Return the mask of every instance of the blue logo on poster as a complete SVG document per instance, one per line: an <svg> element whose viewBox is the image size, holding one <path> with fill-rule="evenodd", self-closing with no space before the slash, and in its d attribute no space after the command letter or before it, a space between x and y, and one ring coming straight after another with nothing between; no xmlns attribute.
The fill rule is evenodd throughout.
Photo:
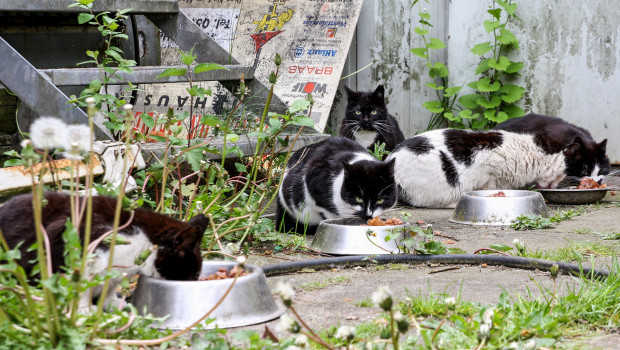
<svg viewBox="0 0 620 350"><path fill-rule="evenodd" d="M305 50L304 47L300 47L302 46L295 48L295 57L300 57L304 54Z"/></svg>

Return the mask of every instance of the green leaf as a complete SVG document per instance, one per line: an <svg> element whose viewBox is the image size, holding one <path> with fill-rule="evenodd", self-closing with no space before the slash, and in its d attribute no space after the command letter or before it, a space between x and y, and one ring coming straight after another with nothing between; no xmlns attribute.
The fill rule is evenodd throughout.
<svg viewBox="0 0 620 350"><path fill-rule="evenodd" d="M429 102L424 102L423 105L426 109L433 113L440 113L444 111L444 109L441 103L441 101L427 101Z"/></svg>
<svg viewBox="0 0 620 350"><path fill-rule="evenodd" d="M458 121L462 120L457 116L454 116L454 114L450 112L445 112L443 115L443 117L451 121Z"/></svg>
<svg viewBox="0 0 620 350"><path fill-rule="evenodd" d="M438 49L445 48L446 46L440 39L436 38L430 38L428 43L427 46L430 49Z"/></svg>
<svg viewBox="0 0 620 350"><path fill-rule="evenodd" d="M510 64L510 60L505 56L500 56L498 61L491 59L489 60L488 65L491 68L495 69L499 71L505 71L508 67Z"/></svg>
<svg viewBox="0 0 620 350"><path fill-rule="evenodd" d="M477 102L480 95L476 94L469 94L460 97L459 102L463 107L470 109L474 109L476 108L480 106Z"/></svg>
<svg viewBox="0 0 620 350"><path fill-rule="evenodd" d="M427 83L426 85L431 88L435 90L442 90L445 88L442 86L437 86L437 84L435 83Z"/></svg>
<svg viewBox="0 0 620 350"><path fill-rule="evenodd" d="M22 159L9 159L4 162L4 167L9 167L23 165L27 163Z"/></svg>
<svg viewBox="0 0 620 350"><path fill-rule="evenodd" d="M417 56L421 57L422 58L427 58L427 49L425 48L412 48L414 49L410 49L410 53L411 52Z"/></svg>
<svg viewBox="0 0 620 350"><path fill-rule="evenodd" d="M519 107L513 104L509 104L503 106L502 110L507 114L509 118L514 118L522 116L525 114L525 111Z"/></svg>
<svg viewBox="0 0 620 350"><path fill-rule="evenodd" d="M499 32L501 33L498 37L497 35L497 40L501 43L505 45L512 45L512 47L516 50L518 50L518 41L514 34L508 30L504 28L501 28Z"/></svg>
<svg viewBox="0 0 620 350"><path fill-rule="evenodd" d="M200 161L203 160L203 153L202 155L203 148L201 147L195 147L197 148L190 149L186 151L185 150L184 156L194 172L199 171L201 166Z"/></svg>
<svg viewBox="0 0 620 350"><path fill-rule="evenodd" d="M157 76L157 78L161 78L171 76L184 76L187 72L187 70L183 68L169 68L167 69L166 69L161 73Z"/></svg>
<svg viewBox="0 0 620 350"><path fill-rule="evenodd" d="M78 16L78 23L80 24L84 24L88 22L95 17L93 15L89 13L80 13Z"/></svg>
<svg viewBox="0 0 620 350"><path fill-rule="evenodd" d="M243 164L236 162L235 165L236 170L241 173L247 173L247 167Z"/></svg>
<svg viewBox="0 0 620 350"><path fill-rule="evenodd" d="M501 23L498 21L493 21L485 20L484 22L484 26L485 30L489 33L500 27Z"/></svg>
<svg viewBox="0 0 620 350"><path fill-rule="evenodd" d="M493 9L486 11L490 14L495 18L498 20L500 19L501 11L501 9L497 8L498 9Z"/></svg>
<svg viewBox="0 0 620 350"><path fill-rule="evenodd" d="M225 135L225 139L228 141L233 142L237 142L238 138L239 140L239 135L237 134L232 133L228 133Z"/></svg>
<svg viewBox="0 0 620 350"><path fill-rule="evenodd" d="M513 249L513 247L507 245L501 244L493 244L489 247L492 249L504 252L509 251Z"/></svg>
<svg viewBox="0 0 620 350"><path fill-rule="evenodd" d="M106 50L105 53L109 56L113 57L116 61L122 61L123 59L118 52L117 52L113 50Z"/></svg>
<svg viewBox="0 0 620 350"><path fill-rule="evenodd" d="M462 86L457 86L455 87L449 87L445 89L444 97L450 97L455 95L459 93L462 88Z"/></svg>
<svg viewBox="0 0 620 350"><path fill-rule="evenodd" d="M517 8L517 4L516 3L508 4L506 1L498 0L496 2L505 9L507 13L511 16L513 16L514 15Z"/></svg>
<svg viewBox="0 0 620 350"><path fill-rule="evenodd" d="M497 112L497 115L495 112L497 111L494 109L489 109L484 112L484 118L488 120L493 122L500 123L508 119L508 115L505 112L501 111Z"/></svg>
<svg viewBox="0 0 620 350"><path fill-rule="evenodd" d="M419 14L421 18L428 20L432 19L431 18L431 17L430 13L426 12L420 12Z"/></svg>
<svg viewBox="0 0 620 350"><path fill-rule="evenodd" d="M429 75L433 78L439 77L443 78L448 76L449 72L447 68L443 63L439 62L435 62L434 66L431 66L431 68L429 71Z"/></svg>
<svg viewBox="0 0 620 350"><path fill-rule="evenodd" d="M447 249L449 254L466 254L466 251L462 250L464 249L456 248L449 248Z"/></svg>
<svg viewBox="0 0 620 350"><path fill-rule="evenodd" d="M295 114L308 109L310 105L310 101L306 99L298 99L300 100L295 100L290 106L288 110L289 114Z"/></svg>
<svg viewBox="0 0 620 350"><path fill-rule="evenodd" d="M482 119L477 119L473 121L471 125L473 130L481 130L485 129L488 124L488 120L484 118L480 118Z"/></svg>
<svg viewBox="0 0 620 350"><path fill-rule="evenodd" d="M521 70L523 66L523 62L511 62L511 64L506 68L506 72L509 73L516 73Z"/></svg>
<svg viewBox="0 0 620 350"><path fill-rule="evenodd" d="M470 109L466 109L459 112L459 116L463 119L475 119L479 117L480 116L479 113L473 113L472 115L472 111Z"/></svg>
<svg viewBox="0 0 620 350"><path fill-rule="evenodd" d="M314 120L311 118L304 116L296 116L291 119L291 124L299 126L314 127Z"/></svg>
<svg viewBox="0 0 620 350"><path fill-rule="evenodd" d="M154 135L149 135L149 137L156 141L161 142L165 142L163 143L167 142L167 138L162 136Z"/></svg>
<svg viewBox="0 0 620 350"><path fill-rule="evenodd" d="M477 83L477 89L482 92L493 92L499 90L499 89L501 85L498 81L496 81L492 84L490 84L491 80L490 78L482 78L484 79L480 79Z"/></svg>
<svg viewBox="0 0 620 350"><path fill-rule="evenodd" d="M489 70L490 69L489 65L489 61L492 59L486 59L481 61L476 69L476 74L481 74Z"/></svg>
<svg viewBox="0 0 620 350"><path fill-rule="evenodd" d="M194 67L194 73L198 74L204 72L215 70L227 70L229 69L221 65L214 63L200 63Z"/></svg>
<svg viewBox="0 0 620 350"><path fill-rule="evenodd" d="M508 103L513 103L521 99L524 93L525 89L522 87L516 85L512 85L508 84L502 86L499 91L505 95L500 96L502 100Z"/></svg>
<svg viewBox="0 0 620 350"><path fill-rule="evenodd" d="M89 85L89 88L93 91L99 91L101 88L102 84L100 80L98 79L93 79Z"/></svg>
<svg viewBox="0 0 620 350"><path fill-rule="evenodd" d="M203 115L201 119L201 123L208 126L212 126L214 127L224 125L223 121L217 117L213 115Z"/></svg>
<svg viewBox="0 0 620 350"><path fill-rule="evenodd" d="M150 115L146 113L142 113L140 116L142 123L148 127L148 128L152 128L155 127L156 124L154 118Z"/></svg>
<svg viewBox="0 0 620 350"><path fill-rule="evenodd" d="M490 44L490 42L486 42L475 45L471 50L470 50L473 54L481 56L492 50L492 48Z"/></svg>
<svg viewBox="0 0 620 350"><path fill-rule="evenodd" d="M499 96L495 95L493 96L492 96L491 100L489 100L485 97L484 96L480 96L477 101L479 105L480 105L485 108L490 109L497 107L501 104L501 99Z"/></svg>
<svg viewBox="0 0 620 350"><path fill-rule="evenodd" d="M415 27L414 29L415 33L416 33L423 36L428 34L429 32L429 31L420 27Z"/></svg>
<svg viewBox="0 0 620 350"><path fill-rule="evenodd" d="M279 118L270 118L269 121L270 128L270 132L273 133L280 131L282 126L282 123Z"/></svg>
<svg viewBox="0 0 620 350"><path fill-rule="evenodd" d="M193 47L188 54L187 52L180 51L180 56L181 60L185 65L189 66L195 61L196 57L193 53Z"/></svg>

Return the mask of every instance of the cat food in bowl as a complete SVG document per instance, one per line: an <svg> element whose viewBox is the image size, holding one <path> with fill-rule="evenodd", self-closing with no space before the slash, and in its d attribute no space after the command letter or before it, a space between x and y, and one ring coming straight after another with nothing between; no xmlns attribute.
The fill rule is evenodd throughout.
<svg viewBox="0 0 620 350"><path fill-rule="evenodd" d="M540 215L544 217L548 216L545 202L541 194L537 192L520 190L480 190L466 193L462 195L454 211L451 222L473 225L508 225L519 216L524 215Z"/></svg>
<svg viewBox="0 0 620 350"><path fill-rule="evenodd" d="M374 226L370 226L370 224L379 224L376 219L369 223L362 219L355 217L343 218L324 220L320 223L318 227L311 245L312 248L321 252L336 255L368 255L398 253L397 243L403 238L404 233L402 229L406 224L394 225L385 225L385 220L382 221L384 225ZM387 235L398 239L391 239L386 242Z"/></svg>
<svg viewBox="0 0 620 350"><path fill-rule="evenodd" d="M149 277L141 275L131 302L142 312L146 305L147 312L157 317L163 317L168 316L159 327L177 330L185 328L199 319L217 303L227 290L234 279L229 272L238 265L232 262L216 261L204 261L202 268L200 279L204 279L213 276L214 280L184 281L173 281ZM285 308L277 306L268 286L265 275L260 267L246 264L244 271L247 275L240 276L228 295L219 306L208 317L215 318L214 322L206 324L205 328L232 328L266 322L281 316ZM226 277L221 276L225 270Z"/></svg>

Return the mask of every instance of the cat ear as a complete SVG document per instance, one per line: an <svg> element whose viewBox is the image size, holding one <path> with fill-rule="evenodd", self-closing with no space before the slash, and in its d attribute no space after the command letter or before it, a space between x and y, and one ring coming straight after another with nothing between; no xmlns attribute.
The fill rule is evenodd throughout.
<svg viewBox="0 0 620 350"><path fill-rule="evenodd" d="M603 141L597 144L597 148L596 146L598 152L603 155L606 154L606 149L607 139L604 139Z"/></svg>
<svg viewBox="0 0 620 350"><path fill-rule="evenodd" d="M572 143L568 145L564 148L563 152L566 157L573 157L580 154L584 146L583 143L582 139L580 137L576 137Z"/></svg>
<svg viewBox="0 0 620 350"><path fill-rule="evenodd" d="M347 95L347 96L351 96L354 92L353 90L348 87L349 86L344 85L344 89Z"/></svg>
<svg viewBox="0 0 620 350"><path fill-rule="evenodd" d="M386 168L387 167L391 177L394 173L395 162L395 158L392 158L391 160L385 163Z"/></svg>
<svg viewBox="0 0 620 350"><path fill-rule="evenodd" d="M384 92L385 94L384 87L381 83L376 89L373 94L379 98L382 99L384 98Z"/></svg>
<svg viewBox="0 0 620 350"><path fill-rule="evenodd" d="M204 215L199 215L195 216L187 222L193 226L197 227L203 232L205 231L209 223L209 218Z"/></svg>

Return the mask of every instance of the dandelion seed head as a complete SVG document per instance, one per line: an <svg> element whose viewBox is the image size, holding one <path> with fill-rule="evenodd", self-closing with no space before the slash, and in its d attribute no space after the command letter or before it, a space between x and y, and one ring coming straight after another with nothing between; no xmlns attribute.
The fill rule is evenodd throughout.
<svg viewBox="0 0 620 350"><path fill-rule="evenodd" d="M295 292L293 288L290 284L283 282L280 281L276 286L275 293L276 294L280 296L285 305L290 306L292 302L292 300L295 294Z"/></svg>
<svg viewBox="0 0 620 350"><path fill-rule="evenodd" d="M90 128L86 125L82 124L72 125L67 126L67 138L63 147L65 150L73 152L75 146L77 153L82 152L86 152L90 151L90 144L92 133Z"/></svg>
<svg viewBox="0 0 620 350"><path fill-rule="evenodd" d="M352 340L355 336L355 328L351 326L345 326L340 326L337 330L335 334L335 337L339 339L346 340Z"/></svg>
<svg viewBox="0 0 620 350"><path fill-rule="evenodd" d="M30 127L30 135L34 147L39 149L48 150L63 147L65 142L67 139L67 126L62 120L52 117L41 117L36 119Z"/></svg>

